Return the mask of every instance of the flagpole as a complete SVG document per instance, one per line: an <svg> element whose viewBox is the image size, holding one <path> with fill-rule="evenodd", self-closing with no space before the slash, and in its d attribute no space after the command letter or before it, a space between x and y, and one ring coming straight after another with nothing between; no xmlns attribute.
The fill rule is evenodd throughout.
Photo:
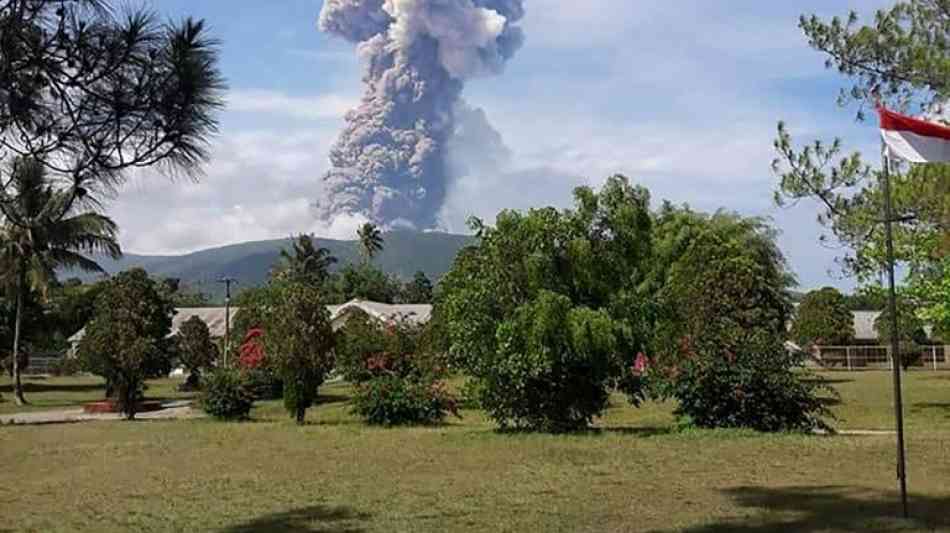
<svg viewBox="0 0 950 533"><path fill-rule="evenodd" d="M884 196L885 214L886 254L887 272L889 284L888 306L890 315L891 341L894 395L897 435L897 473L900 486L903 518L909 518L906 473L902 390L901 378L902 364L902 357L900 352L895 275L895 260L893 229L893 212L890 175L890 160L886 144L882 143L882 155L883 169L881 177L882 191Z"/></svg>

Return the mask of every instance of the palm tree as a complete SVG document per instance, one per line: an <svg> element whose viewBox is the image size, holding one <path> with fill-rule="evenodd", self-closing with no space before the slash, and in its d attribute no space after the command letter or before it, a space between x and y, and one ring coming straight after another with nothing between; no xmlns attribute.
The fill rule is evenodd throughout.
<svg viewBox="0 0 950 533"><path fill-rule="evenodd" d="M284 274L294 278L321 284L329 277L329 269L338 262L329 249L321 247L315 247L312 236L303 234L292 240L292 251L288 253L287 249L282 249L280 254L283 264L281 269Z"/></svg>
<svg viewBox="0 0 950 533"><path fill-rule="evenodd" d="M26 403L21 382L19 361L22 333L22 317L25 299L32 289L45 299L49 285L55 280L57 269L68 268L94 272L104 272L94 260L85 257L82 253L103 253L113 258L121 257L121 249L116 239L118 226L109 218L94 212L79 212L81 204L76 202L76 191L55 188L43 164L33 159L18 158L12 164L7 182L0 192L0 279L15 296L16 308L12 354L13 360L15 401L19 406Z"/></svg>
<svg viewBox="0 0 950 533"><path fill-rule="evenodd" d="M358 229L358 235L360 242L362 252L368 261L372 261L374 256L384 248L384 240L378 227L374 224L367 222Z"/></svg>

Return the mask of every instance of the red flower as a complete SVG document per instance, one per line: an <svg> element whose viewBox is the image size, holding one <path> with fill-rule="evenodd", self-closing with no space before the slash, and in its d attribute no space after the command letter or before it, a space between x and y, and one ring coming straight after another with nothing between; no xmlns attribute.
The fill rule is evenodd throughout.
<svg viewBox="0 0 950 533"><path fill-rule="evenodd" d="M238 363L241 368L247 370L261 368L266 362L266 356L262 340L263 332L260 328L252 328L246 335L244 341L239 349L239 354Z"/></svg>
<svg viewBox="0 0 950 533"><path fill-rule="evenodd" d="M633 365L632 370L633 375L637 376L641 376L649 369L650 363L648 357L640 351L637 355Z"/></svg>

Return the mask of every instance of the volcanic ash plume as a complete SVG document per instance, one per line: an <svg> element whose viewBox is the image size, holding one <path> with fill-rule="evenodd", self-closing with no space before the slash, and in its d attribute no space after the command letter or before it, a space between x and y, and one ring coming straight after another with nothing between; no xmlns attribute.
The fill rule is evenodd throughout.
<svg viewBox="0 0 950 533"><path fill-rule="evenodd" d="M345 128L329 154L333 169L325 176L324 193L316 205L319 218L327 222L339 215L362 215L385 227L400 226L428 229L437 226L437 214L444 201L449 178L445 150L456 124L455 116L465 79L498 73L523 42L522 29L515 25L524 15L523 0L326 0L320 15L319 28L358 44L358 53L367 63L363 81L367 88L359 106L347 114Z"/></svg>

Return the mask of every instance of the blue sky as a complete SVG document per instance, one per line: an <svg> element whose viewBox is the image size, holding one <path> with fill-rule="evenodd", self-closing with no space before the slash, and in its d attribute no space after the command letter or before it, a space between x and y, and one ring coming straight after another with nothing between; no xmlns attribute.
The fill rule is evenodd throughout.
<svg viewBox="0 0 950 533"><path fill-rule="evenodd" d="M844 251L821 247L816 205L804 202L793 208L776 208L771 200L777 178L769 171L776 123L783 119L799 139L843 137L848 148L875 152L878 140L874 123L856 124L853 109L838 108L834 98L847 81L823 67L824 58L810 49L797 27L799 14L844 15L852 8L867 17L890 2L865 0L809 0L793 2L670 0L666 2L632 0L526 0L526 43L501 76L472 79L464 93L469 105L483 108L513 155L502 173L462 180L451 192L443 216L454 230L471 214L491 220L501 208L570 204L570 190L579 183L598 185L618 171L650 189L656 202L666 199L705 210L723 208L772 218L782 233L780 242L803 287L852 284L839 276L833 259ZM201 183L173 182L146 174L134 176L109 208L123 229L122 240L126 250L139 253L177 253L241 241L283 237L304 231L329 232L315 225L310 205L321 192L320 178L329 166L327 155L347 111L361 96L361 67L352 45L320 34L315 27L321 0L251 1L247 0L161 0L151 6L166 17L203 17L222 42L222 69L229 82L229 104L207 173Z"/></svg>

